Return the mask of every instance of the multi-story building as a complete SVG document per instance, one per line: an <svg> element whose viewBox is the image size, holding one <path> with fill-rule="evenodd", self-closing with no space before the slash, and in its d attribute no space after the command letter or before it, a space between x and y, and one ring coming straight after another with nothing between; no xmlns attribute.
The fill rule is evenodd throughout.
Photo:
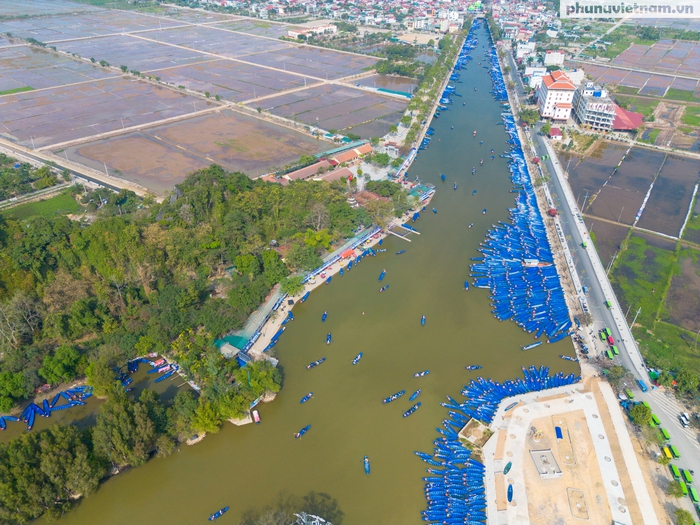
<svg viewBox="0 0 700 525"><path fill-rule="evenodd" d="M616 115L615 105L608 95L607 91L599 86L589 82L584 85L579 87L575 92L573 100L573 111L575 119L582 125L586 125L596 129L608 131L612 129L614 120Z"/></svg>
<svg viewBox="0 0 700 525"><path fill-rule="evenodd" d="M554 120L567 121L571 115L573 99L576 87L563 71L555 71L542 77L542 81L537 90L537 102L539 107L540 115L546 118L550 118Z"/></svg>
<svg viewBox="0 0 700 525"><path fill-rule="evenodd" d="M564 64L565 54L563 51L559 50L554 51L550 50L544 54L544 65L547 66L553 65L554 66L561 66Z"/></svg>

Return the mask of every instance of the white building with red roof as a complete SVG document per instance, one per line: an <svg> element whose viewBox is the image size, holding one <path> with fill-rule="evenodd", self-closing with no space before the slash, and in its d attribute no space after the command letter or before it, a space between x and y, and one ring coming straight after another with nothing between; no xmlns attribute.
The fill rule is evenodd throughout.
<svg viewBox="0 0 700 525"><path fill-rule="evenodd" d="M576 86L563 71L555 71L542 77L542 81L537 91L537 101L539 108L540 115L543 117L561 121L567 121L570 117L572 111L574 94L576 90Z"/></svg>

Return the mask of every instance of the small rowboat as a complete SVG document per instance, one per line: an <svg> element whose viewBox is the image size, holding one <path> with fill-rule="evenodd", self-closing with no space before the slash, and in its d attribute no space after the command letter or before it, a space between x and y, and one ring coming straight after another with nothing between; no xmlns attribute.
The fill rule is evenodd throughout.
<svg viewBox="0 0 700 525"><path fill-rule="evenodd" d="M363 355L363 353L361 352L352 360L352 364L355 365L359 362Z"/></svg>
<svg viewBox="0 0 700 525"><path fill-rule="evenodd" d="M339 273L341 277L344 276L344 272L343 268L340 268Z"/></svg>
<svg viewBox="0 0 700 525"><path fill-rule="evenodd" d="M437 214L437 212L436 208L434 208L432 209L433 213Z"/></svg>
<svg viewBox="0 0 700 525"><path fill-rule="evenodd" d="M396 255L400 255L406 252L406 250L401 250L397 252L396 251Z"/></svg>
<svg viewBox="0 0 700 525"><path fill-rule="evenodd" d="M327 336L326 343L329 344L333 341L332 340L331 333L328 333Z"/></svg>
<svg viewBox="0 0 700 525"><path fill-rule="evenodd" d="M470 223L468 227L469 228L471 229L474 225L474 223Z"/></svg>
<svg viewBox="0 0 700 525"><path fill-rule="evenodd" d="M578 362L579 360L578 358L574 358L569 356L562 355L558 356L562 359L574 362Z"/></svg>
<svg viewBox="0 0 700 525"><path fill-rule="evenodd" d="M384 286L379 289L380 294L381 293L390 287L389 286L388 284Z"/></svg>
<svg viewBox="0 0 700 525"><path fill-rule="evenodd" d="M310 294L310 292L308 291L302 296L301 301L302 303L306 301L308 298Z"/></svg>
<svg viewBox="0 0 700 525"><path fill-rule="evenodd" d="M464 287L467 292L469 289L469 285L468 281L465 281L464 283Z"/></svg>
<svg viewBox="0 0 700 525"><path fill-rule="evenodd" d="M370 462L368 458L368 456L364 456L364 462L363 460L364 466L364 470L367 475L371 474L370 473Z"/></svg>
<svg viewBox="0 0 700 525"><path fill-rule="evenodd" d="M424 314L421 318L421 326L424 326L426 321L426 318Z"/></svg>
<svg viewBox="0 0 700 525"><path fill-rule="evenodd" d="M386 270L382 270L382 271L378 279L379 282L381 282L384 278L386 274Z"/></svg>
<svg viewBox="0 0 700 525"><path fill-rule="evenodd" d="M453 188L455 190L457 190L458 186L457 183L454 183Z"/></svg>
<svg viewBox="0 0 700 525"><path fill-rule="evenodd" d="M319 365L325 361L327 359L324 357L307 365L307 369L311 369Z"/></svg>
<svg viewBox="0 0 700 525"><path fill-rule="evenodd" d="M512 502L513 496L513 485L511 484L509 484L507 492L507 496L508 502Z"/></svg>
<svg viewBox="0 0 700 525"><path fill-rule="evenodd" d="M326 279L325 284L329 284L331 282L332 278L332 276L330 276Z"/></svg>
<svg viewBox="0 0 700 525"><path fill-rule="evenodd" d="M253 415L253 419L256 424L260 424L261 419L260 418L259 413L257 410L253 410L252 415Z"/></svg>
<svg viewBox="0 0 700 525"><path fill-rule="evenodd" d="M487 211L487 209L483 209L482 214L484 214L485 215Z"/></svg>
<svg viewBox="0 0 700 525"><path fill-rule="evenodd" d="M521 350L525 351L530 350L537 347L541 345L543 343L540 341L528 345L526 346L521 346Z"/></svg>
<svg viewBox="0 0 700 525"><path fill-rule="evenodd" d="M512 462L508 462L504 469L503 470L503 475L506 475L511 470L512 466Z"/></svg>
<svg viewBox="0 0 700 525"><path fill-rule="evenodd" d="M322 315L322 322L325 322L326 318L327 320L327 315L328 315L326 311L324 311L324 313Z"/></svg>
<svg viewBox="0 0 700 525"><path fill-rule="evenodd" d="M506 412L516 407L518 403L519 402L514 402L507 406L505 409Z"/></svg>
<svg viewBox="0 0 700 525"><path fill-rule="evenodd" d="M382 403L385 404L389 403L399 398L405 394L405 389L394 394L389 397L382 400Z"/></svg>
<svg viewBox="0 0 700 525"><path fill-rule="evenodd" d="M404 412L403 416L404 418L409 416L413 414L422 404L421 402L418 402L405 412Z"/></svg>
<svg viewBox="0 0 700 525"><path fill-rule="evenodd" d="M477 190L473 190L472 195L476 195L477 194Z"/></svg>
<svg viewBox="0 0 700 525"><path fill-rule="evenodd" d="M443 182L444 181L446 180L446 176L443 174L441 174L441 178Z"/></svg>
<svg viewBox="0 0 700 525"><path fill-rule="evenodd" d="M411 402L415 400L421 393L421 391L420 389L416 391L409 397L409 401Z"/></svg>
<svg viewBox="0 0 700 525"><path fill-rule="evenodd" d="M211 516L207 519L210 521L214 521L220 517L224 514L229 510L229 506L227 506L210 515Z"/></svg>
<svg viewBox="0 0 700 525"><path fill-rule="evenodd" d="M303 397L300 401L300 404L302 404L306 402L312 398L313 394L313 392L309 392L308 394Z"/></svg>
<svg viewBox="0 0 700 525"><path fill-rule="evenodd" d="M430 372L430 370L426 370L414 374L414 377L419 378L417 377L422 377L429 374Z"/></svg>
<svg viewBox="0 0 700 525"><path fill-rule="evenodd" d="M482 365L467 365L469 366L465 366L465 370L478 370L482 368Z"/></svg>
<svg viewBox="0 0 700 525"><path fill-rule="evenodd" d="M298 432L294 434L294 437L298 439L300 439L304 434L308 432L308 431L311 427L311 425L307 425Z"/></svg>

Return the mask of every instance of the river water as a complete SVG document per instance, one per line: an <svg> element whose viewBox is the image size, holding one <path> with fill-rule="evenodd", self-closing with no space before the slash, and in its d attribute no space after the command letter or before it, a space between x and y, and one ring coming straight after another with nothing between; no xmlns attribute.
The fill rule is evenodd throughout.
<svg viewBox="0 0 700 525"><path fill-rule="evenodd" d="M483 28L476 32L480 41L467 71L462 71L453 105L431 124L437 129L430 147L420 154L408 173L438 186L434 199L415 225L422 235L412 235L410 243L392 236L383 243L388 252L364 260L343 277L336 275L331 284L315 290L307 302L294 308L295 317L275 348L284 376L283 388L275 401L260 408L262 423L238 428L226 423L218 434L208 436L202 443L114 477L60 521L60 525L122 525L125 521L152 525L205 523L207 515L228 504L232 509L216 523L236 524L245 511L274 503L280 493L302 497L313 491L335 498L347 525L381 525L421 523L420 512L425 506L422 490L426 464L413 455L414 450L428 451L447 410L439 405L446 393L458 399L460 388L478 374L500 380L521 376L521 365L550 365L553 372L578 373L578 365L557 358L560 353L574 355L569 340L524 352L519 349L534 340L511 322L499 322L491 315L487 289L464 290L471 260L491 223L508 220L507 209L514 202L506 161L497 155L508 148L500 119L501 106L490 96L491 82L487 70L480 66L488 36ZM412 404L406 398L420 387L422 407L409 418L401 416ZM407 395L386 406L380 400L404 388ZM383 268L388 272L383 282L391 287L380 295L378 277ZM309 423L313 427L300 441L292 435ZM327 361L311 371L306 364L325 356ZM363 472L363 455L371 459L371 476ZM467 364L483 364L479 372L464 371ZM430 368L429 376L414 379L413 373ZM303 405L298 401L311 390L315 397ZM362 350L363 359L354 367L350 361ZM326 333L332 332L333 344L325 345ZM322 311L328 311L328 321L321 323ZM423 314L428 318L424 327L419 322ZM490 148L495 150L496 160L490 160Z"/></svg>

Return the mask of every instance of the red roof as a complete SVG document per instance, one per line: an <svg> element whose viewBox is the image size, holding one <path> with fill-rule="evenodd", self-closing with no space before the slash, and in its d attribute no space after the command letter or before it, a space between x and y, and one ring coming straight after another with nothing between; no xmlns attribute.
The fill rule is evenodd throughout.
<svg viewBox="0 0 700 525"><path fill-rule="evenodd" d="M568 77L564 72L558 70L550 73L550 74L543 77L543 81L548 90L560 90L575 91L576 87L572 81Z"/></svg>
<svg viewBox="0 0 700 525"><path fill-rule="evenodd" d="M614 103L615 111L615 117L612 124L613 130L626 131L635 130L641 126L644 118L643 114L633 112L625 110Z"/></svg>
<svg viewBox="0 0 700 525"><path fill-rule="evenodd" d="M550 130L550 134L549 132L550 137L554 137L556 136L561 137L562 135L562 133L560 129L556 127L552 127Z"/></svg>

